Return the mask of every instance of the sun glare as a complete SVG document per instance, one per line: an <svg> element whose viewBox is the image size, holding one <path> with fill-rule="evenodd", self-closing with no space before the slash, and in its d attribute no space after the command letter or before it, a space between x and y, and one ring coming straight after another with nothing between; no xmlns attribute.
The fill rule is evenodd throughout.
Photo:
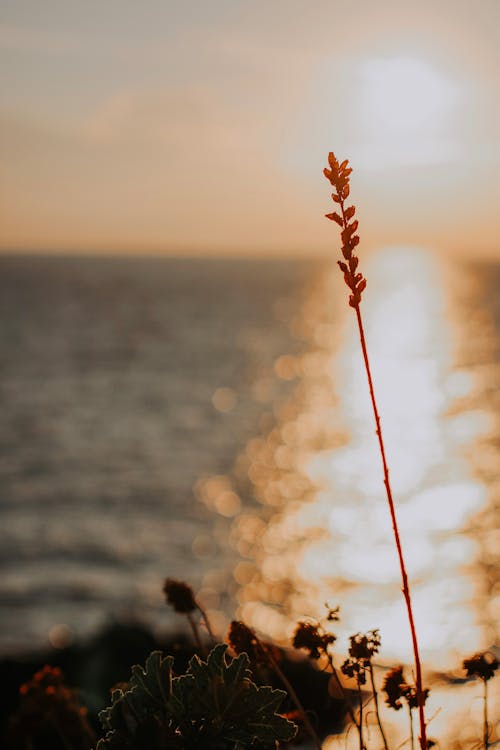
<svg viewBox="0 0 500 750"><path fill-rule="evenodd" d="M363 86L362 105L372 127L377 128L388 135L400 135L404 133L418 133L423 128L428 131L437 129L446 118L455 100L455 89L445 77L427 62L417 59L394 58L386 60L374 59L365 63L362 69Z"/></svg>
<svg viewBox="0 0 500 750"><path fill-rule="evenodd" d="M454 155L453 126L454 120L453 116L459 97L459 87L431 63L419 58L374 59L363 62L360 71L361 82L358 107L358 114L362 139L369 148L372 160L380 150L384 151L383 157L385 161L400 163L419 163L447 159Z"/></svg>
<svg viewBox="0 0 500 750"><path fill-rule="evenodd" d="M350 325L342 333L329 328L330 343L310 366L307 358L294 360L294 369L302 379L300 392L280 414L281 424L267 436L252 442L246 454L255 497L275 513L267 523L249 514L238 517L233 539L240 554L254 558L253 569L246 564L238 597L241 617L276 638L285 638L294 619L307 614L315 617L334 596L342 602L343 614L340 630L368 629L375 621L385 636L385 657L404 660L409 639L401 597L399 572L391 539L391 524L385 503L364 372L360 367L359 342ZM474 421L464 432L456 430L456 421L470 413L452 415L453 394L453 330L444 314L443 271L437 260L424 250L399 247L382 251L366 265L372 282L370 296L364 303L367 314L366 335L373 349L372 366L379 398L394 491L398 499L398 514L410 571L414 581L413 595L423 652L443 668L452 663L457 652L478 649L480 634L475 625L478 582L472 565L477 552L475 540L464 532L471 517L487 505L486 488L472 477L463 456L464 446L472 446L485 427L484 420ZM311 297L311 330L316 332L327 307L337 296L325 281L325 289ZM330 402L332 383L341 385L338 399ZM283 605L285 599L290 610L290 619ZM466 564L470 575L462 575Z"/></svg>

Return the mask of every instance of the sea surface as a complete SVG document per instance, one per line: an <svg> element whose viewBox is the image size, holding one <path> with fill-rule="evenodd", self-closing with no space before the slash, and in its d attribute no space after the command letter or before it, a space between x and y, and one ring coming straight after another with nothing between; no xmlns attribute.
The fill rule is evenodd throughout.
<svg viewBox="0 0 500 750"><path fill-rule="evenodd" d="M5 651L46 643L54 626L63 625L76 635L88 633L108 619L140 616L160 625L168 615L161 591L164 576L183 577L199 589L209 569L218 571L217 585L227 602L234 592L230 585L235 555L227 539L214 539L215 513L198 500L194 487L201 479L230 473L237 455L260 429L265 415L272 413L272 400L292 391L290 385L277 379L273 367L279 355L304 351L304 342L291 334L288 324L324 265L316 263L157 259L36 257L1 257L0 262L0 599L1 613L0 650Z"/></svg>
<svg viewBox="0 0 500 750"><path fill-rule="evenodd" d="M338 637L379 626L386 659L408 660L408 636L355 320L336 264L327 260L242 260L5 256L0 261L0 653L16 652L37 646L61 646L113 620L137 618L160 630L181 624L163 603L162 582L167 575L191 582L221 634L232 616L242 617L262 631L285 642L297 617L323 618L326 603L342 606ZM499 392L500 374L500 265L440 259L419 249L391 248L372 255L363 270L368 280L363 312L393 481L426 664L449 670L468 652L494 645L500 610L498 581L500 458Z"/></svg>

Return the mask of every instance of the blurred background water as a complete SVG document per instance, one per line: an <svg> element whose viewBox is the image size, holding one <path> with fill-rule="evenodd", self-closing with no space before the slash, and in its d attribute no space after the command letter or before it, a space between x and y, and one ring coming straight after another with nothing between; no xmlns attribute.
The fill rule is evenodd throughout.
<svg viewBox="0 0 500 750"><path fill-rule="evenodd" d="M229 584L234 554L226 541L214 540L214 515L196 499L193 488L200 478L230 472L237 454L257 431L275 387L273 365L279 355L304 348L289 332L288 323L311 280L321 271L318 265L306 263L65 258L4 257L0 259L1 346L0 535L2 627L0 641L2 649L45 643L53 625L64 624L76 633L86 633L107 617L144 616L158 623L166 610L160 588L165 575L182 576L198 587L212 567L218 570L216 590Z"/></svg>
<svg viewBox="0 0 500 750"><path fill-rule="evenodd" d="M157 629L175 625L175 616L165 608L161 588L164 576L180 577L193 584L220 632L236 614L272 637L286 640L297 617L323 617L325 602L341 605L340 635L379 626L387 659L408 659L409 643L376 445L353 316L336 265L324 260L204 260L3 256L0 260L0 601L1 615L0 648L3 653L51 643L57 646L90 632L109 619L141 618ZM492 646L499 612L498 561L500 321L498 264L439 260L424 251L400 248L380 252L363 267L369 283L363 310L405 546L425 661L447 669L470 651Z"/></svg>

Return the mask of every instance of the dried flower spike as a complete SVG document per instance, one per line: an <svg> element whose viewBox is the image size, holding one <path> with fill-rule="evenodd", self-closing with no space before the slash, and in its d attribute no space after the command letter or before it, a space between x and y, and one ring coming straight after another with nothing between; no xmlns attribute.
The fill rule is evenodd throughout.
<svg viewBox="0 0 500 750"><path fill-rule="evenodd" d="M366 280L361 273L357 272L359 260L354 251L359 242L359 237L356 233L358 226L358 221L353 219L356 209L354 205L346 207L345 204L350 192L349 177L352 171L348 166L348 159L339 164L334 154L330 152L328 157L329 167L324 169L324 175L335 189L331 196L334 203L338 205L340 213L336 211L325 215L329 219L334 221L341 227L342 251L344 261L339 260L338 264L344 275L345 282L351 291L349 302L351 307L357 308L361 301L362 293L366 287Z"/></svg>
<svg viewBox="0 0 500 750"><path fill-rule="evenodd" d="M366 287L366 281L362 274L357 271L359 260L354 251L359 242L359 237L356 233L359 224L354 218L355 206L346 206L345 203L350 193L349 179L352 170L348 165L348 160L339 163L332 151L328 157L329 166L324 169L324 174L335 190L332 194L332 200L341 213L335 211L325 216L341 226L342 252L343 260L337 262L343 273L345 282L350 290L349 305L355 309L361 346L372 406L383 469L383 482L385 487L401 574L403 595L405 600L414 654L417 703L418 703L420 732L419 741L421 750L427 750L426 725L424 708L425 693L422 687L422 673L417 634L413 613L411 594L392 492L379 413L377 405L360 306L362 293ZM357 671L352 658L343 665L349 671Z"/></svg>

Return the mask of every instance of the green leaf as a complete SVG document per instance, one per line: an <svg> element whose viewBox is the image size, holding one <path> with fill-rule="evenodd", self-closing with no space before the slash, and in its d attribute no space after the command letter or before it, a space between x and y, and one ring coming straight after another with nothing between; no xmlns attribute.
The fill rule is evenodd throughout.
<svg viewBox="0 0 500 750"><path fill-rule="evenodd" d="M111 706L100 712L99 716L103 728L107 733L104 739L99 742L98 750L153 750L165 747L165 737L170 734L173 738L176 734L171 730L170 713L170 703L173 675L172 671L173 659L170 655L164 659L160 651L150 653L144 669L139 666L133 666L128 690L113 690Z"/></svg>
<svg viewBox="0 0 500 750"><path fill-rule="evenodd" d="M259 687L252 681L248 657L244 653L234 659L228 657L226 644L218 644L204 661L197 656L191 659L187 674L174 678L172 670L173 659L154 651L147 659L145 668L133 666L129 689L113 691L112 705L99 714L106 736L99 743L97 750L275 750L276 742L293 739L296 729L295 725L277 712L286 693L266 687Z"/></svg>
<svg viewBox="0 0 500 750"><path fill-rule="evenodd" d="M210 749L225 748L232 750L235 744L248 748L274 749L278 740L285 741L292 738L296 731L295 725L276 713L286 693L266 687L257 687L252 681L248 667L249 661L246 653L227 661L226 644L219 644L211 652L206 662L196 657L191 660L188 675L174 680L173 689L174 697L178 697L188 715L188 723L183 726L183 734L187 742L186 747ZM204 739L200 745L202 735Z"/></svg>
<svg viewBox="0 0 500 750"><path fill-rule="evenodd" d="M148 657L146 662L145 669L137 665L132 667L132 676L130 682L133 691L140 695L152 705L160 707L167 705L172 691L173 667L173 656L162 657L161 651L154 651Z"/></svg>

